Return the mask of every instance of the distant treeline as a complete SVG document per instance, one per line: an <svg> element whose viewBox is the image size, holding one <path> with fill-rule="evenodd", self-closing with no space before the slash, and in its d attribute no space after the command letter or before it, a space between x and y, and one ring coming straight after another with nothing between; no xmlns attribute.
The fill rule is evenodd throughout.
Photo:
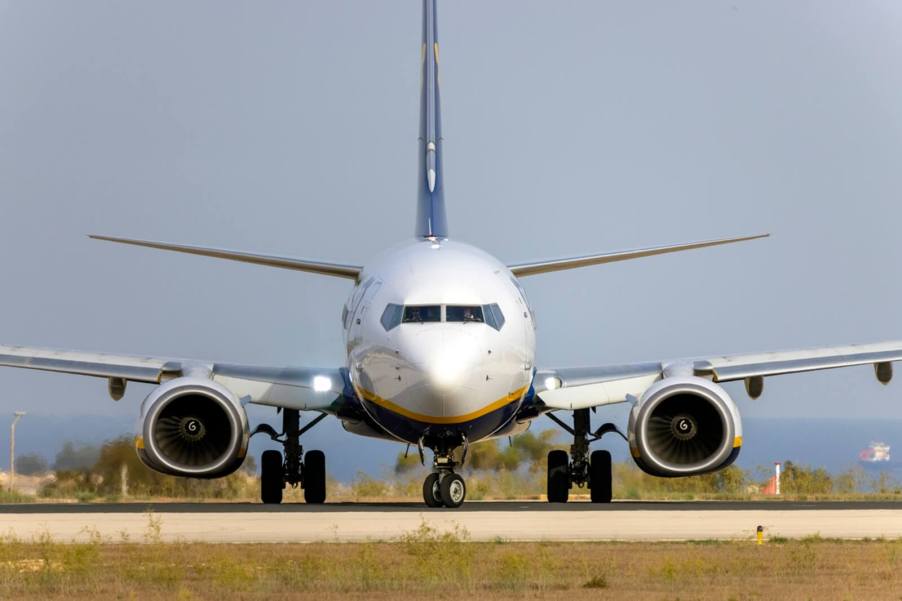
<svg viewBox="0 0 902 601"><path fill-rule="evenodd" d="M501 498L538 497L545 493L545 459L549 450L569 448L557 441L557 432L549 430L535 434L528 432L506 441L496 439L478 443L470 447L465 469L471 472L467 480L470 491L468 498L497 497ZM616 498L642 499L745 498L760 495L773 474L772 466L763 466L749 470L734 465L714 473L684 478L662 478L646 475L631 460L614 465L614 489ZM784 461L781 481L781 494L792 497L815 497L846 496L858 494L902 495L902 485L885 473L871 474L859 468L833 474L821 469ZM402 478L416 471L411 487L417 483L423 470L417 451L398 454L394 470L396 477ZM361 475L355 481L359 488L372 490L376 481ZM572 492L579 494L580 488Z"/></svg>
<svg viewBox="0 0 902 601"><path fill-rule="evenodd" d="M124 436L98 446L66 442L52 464L53 475L39 490L39 496L90 500L95 498L118 499L124 493L131 497L256 499L259 495L255 461L249 457L240 471L223 479L205 480L179 478L162 475L144 466L135 453L131 437ZM463 470L466 474L469 500L488 499L540 498L545 492L546 480L545 461L549 450L569 448L558 440L556 432L548 430L537 433L528 432L512 438L485 441L471 445ZM773 473L770 466L750 470L732 466L715 473L685 478L657 478L643 473L629 460L614 465L615 498L636 499L726 499L759 497ZM785 461L780 487L784 496L794 498L821 498L872 495L902 498L902 486L887 474L871 474L859 468L835 474L825 470ZM360 472L348 485L330 479L328 496L333 500L386 498L420 499L423 476L430 469L431 457L427 456L423 467L417 449L399 452L392 473L377 477ZM52 471L47 461L39 455L22 455L16 460L17 472L24 475L39 475ZM588 490L575 488L572 493L577 495Z"/></svg>
<svg viewBox="0 0 902 601"><path fill-rule="evenodd" d="M239 472L225 478L209 480L173 477L160 474L144 466L136 454L131 437L123 436L98 447L67 442L57 455L53 465L54 477L40 488L39 496L89 500L99 496L112 500L125 495L140 497L213 498L253 497L257 494L255 478L256 466L253 458L249 456ZM16 461L17 473L25 475L38 475L48 471L46 461L39 456L24 455Z"/></svg>

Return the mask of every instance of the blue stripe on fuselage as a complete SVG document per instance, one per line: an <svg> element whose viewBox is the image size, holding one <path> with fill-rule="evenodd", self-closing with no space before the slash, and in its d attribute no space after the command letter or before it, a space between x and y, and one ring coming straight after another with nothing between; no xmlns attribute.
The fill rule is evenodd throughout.
<svg viewBox="0 0 902 601"><path fill-rule="evenodd" d="M517 399L496 410L469 421L457 424L431 424L413 420L366 400L359 401L368 415L391 435L403 441L415 444L426 434L438 434L439 432L464 435L469 441L474 442L489 436L507 424L517 413L521 400Z"/></svg>

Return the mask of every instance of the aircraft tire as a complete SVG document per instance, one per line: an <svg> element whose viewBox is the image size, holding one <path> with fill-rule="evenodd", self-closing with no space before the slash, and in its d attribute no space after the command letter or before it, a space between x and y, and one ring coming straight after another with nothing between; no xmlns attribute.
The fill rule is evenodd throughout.
<svg viewBox="0 0 902 601"><path fill-rule="evenodd" d="M304 497L307 504L321 504L325 502L326 494L326 479L325 456L323 452L318 450L313 450L306 453L304 457L303 472L303 479Z"/></svg>
<svg viewBox="0 0 902 601"><path fill-rule="evenodd" d="M450 508L456 508L462 505L466 496L466 487L464 479L459 474L450 473L441 478L439 487L441 499L444 506Z"/></svg>
<svg viewBox="0 0 902 601"><path fill-rule="evenodd" d="M439 480L439 474L435 473L430 473L426 478L423 485L423 496L425 504L431 508L441 507L443 503L441 496Z"/></svg>
<svg viewBox="0 0 902 601"><path fill-rule="evenodd" d="M564 503L568 502L570 484L569 465L569 456L567 452L562 450L553 450L548 453L547 464L547 500L551 503Z"/></svg>
<svg viewBox="0 0 902 601"><path fill-rule="evenodd" d="M262 453L261 460L261 501L265 504L278 504L282 503L284 484L284 476L282 455L279 451L273 450L267 450Z"/></svg>
<svg viewBox="0 0 902 601"><path fill-rule="evenodd" d="M589 481L591 502L596 503L610 503L612 499L612 461L610 451L599 450L592 452L590 459L590 466Z"/></svg>

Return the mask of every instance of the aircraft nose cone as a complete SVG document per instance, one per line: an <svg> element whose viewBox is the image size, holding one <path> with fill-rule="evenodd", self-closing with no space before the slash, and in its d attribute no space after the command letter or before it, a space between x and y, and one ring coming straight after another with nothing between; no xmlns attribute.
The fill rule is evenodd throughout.
<svg viewBox="0 0 902 601"><path fill-rule="evenodd" d="M451 332L437 332L432 336L418 336L408 350L408 358L422 373L427 383L438 390L449 390L463 384L477 363L475 343L470 337Z"/></svg>
<svg viewBox="0 0 902 601"><path fill-rule="evenodd" d="M470 358L460 353L456 353L447 348L441 348L423 358L420 365L428 385L438 391L450 391L462 385L471 371L473 364Z"/></svg>
<svg viewBox="0 0 902 601"><path fill-rule="evenodd" d="M442 416L455 412L456 400L458 396L465 395L468 384L478 366L480 354L477 342L470 336L463 333L437 330L429 331L416 331L404 344L402 353L405 359L418 374L417 401L426 413Z"/></svg>

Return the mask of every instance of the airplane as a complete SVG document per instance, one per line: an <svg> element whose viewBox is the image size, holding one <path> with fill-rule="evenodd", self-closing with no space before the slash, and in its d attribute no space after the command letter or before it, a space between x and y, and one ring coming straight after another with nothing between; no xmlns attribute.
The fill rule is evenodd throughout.
<svg viewBox="0 0 902 601"><path fill-rule="evenodd" d="M625 438L635 463L647 473L662 477L683 477L720 470L736 460L743 442L742 419L737 405L721 384L742 380L751 399L762 395L765 377L871 364L878 381L886 385L893 377L893 363L902 359L902 341L754 354L703 357L590 367L544 367L535 364L536 319L519 280L541 274L754 240L767 235L746 236L550 260L506 264L473 246L451 239L445 204L436 0L423 0L417 215L414 235L361 266L98 235L94 239L348 279L354 286L340 314L347 354L345 364L337 367L257 366L188 359L53 350L0 345L0 365L104 378L111 398L121 400L130 381L156 385L141 405L135 448L145 465L160 472L182 477L217 478L235 472L246 458L250 436L263 433L282 445L282 451L266 450L261 457L261 502L281 503L285 486L301 486L307 504L326 502L325 453L303 449L300 437L327 417L337 418L348 432L416 446L422 462L431 449L433 466L422 487L426 506L458 508L466 498L466 482L456 470L465 462L470 444L520 433L545 414L574 438L569 450L551 450L547 460L547 501L567 503L572 487L587 487L592 503L612 502L612 465L609 451L589 449L592 442L614 433ZM594 428L590 418L594 408L620 403L631 405L625 434L610 422ZM251 429L245 407L250 404L274 407L282 416L281 432L266 423ZM301 427L301 412L313 416Z"/></svg>

